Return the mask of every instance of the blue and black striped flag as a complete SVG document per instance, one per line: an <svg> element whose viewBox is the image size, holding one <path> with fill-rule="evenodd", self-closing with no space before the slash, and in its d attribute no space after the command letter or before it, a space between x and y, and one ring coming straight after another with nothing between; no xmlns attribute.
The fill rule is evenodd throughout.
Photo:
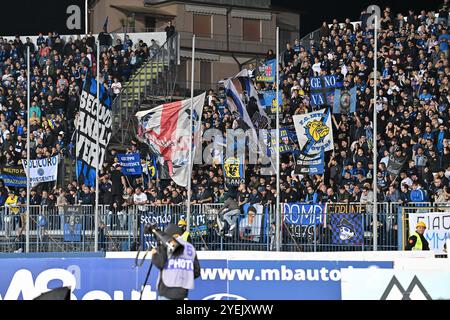
<svg viewBox="0 0 450 320"><path fill-rule="evenodd" d="M100 104L97 103L97 84L96 79L87 77L83 84L83 90L80 99L80 107L79 114L76 125L77 135L76 149L77 165L77 176L79 184L84 184L91 186L95 186L95 169L98 163L99 171L104 161L106 148L110 140L112 133L112 118L111 101L108 93L102 85L100 87ZM97 108L99 107L98 118L97 122ZM97 150L97 139L99 146L99 150Z"/></svg>

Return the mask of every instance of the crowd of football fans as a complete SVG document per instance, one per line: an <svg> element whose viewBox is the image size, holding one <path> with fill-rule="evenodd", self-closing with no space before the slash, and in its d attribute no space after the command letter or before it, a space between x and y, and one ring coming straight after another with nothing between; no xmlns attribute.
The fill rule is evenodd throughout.
<svg viewBox="0 0 450 320"><path fill-rule="evenodd" d="M310 77L334 74L345 87L357 87L357 104L355 114L333 114L334 151L327 159L326 175L295 175L295 156L291 154L282 154L280 202L324 203L329 202L354 202L367 203L373 200L373 140L378 142L378 169L377 180L379 201L408 203L419 202L448 202L450 194L449 184L450 174L450 123L449 64L448 6L445 2L438 10L431 12L422 11L418 14L411 11L406 17L401 14L394 15L388 7L383 10L378 39L377 101L373 102L374 32L367 28L367 13L362 14L361 23L352 24L348 18L343 25L334 20L330 28L325 21L320 31L320 41L304 48L298 40L287 44L281 56L280 88L283 93L281 127L293 129L293 115L314 111L310 104ZM276 188L274 177L261 175L260 165L246 165L246 184L239 187L239 203L274 203ZM223 169L219 166L196 166L193 197L198 201L219 201L223 193ZM215 128L223 130L233 127L234 116L226 106L226 99L219 93L210 92L203 114L204 129ZM390 161L404 164L398 175L387 172ZM373 136L373 107L378 109L378 123L377 136ZM254 83L260 88L273 89L266 84ZM268 51L267 59L274 58L273 51ZM253 75L255 66L251 65L250 70Z"/></svg>
<svg viewBox="0 0 450 320"><path fill-rule="evenodd" d="M295 175L295 154L282 154L280 171L281 175L280 202L324 203L329 202L355 202L364 204L373 201L374 194L372 181L373 167L373 107L378 109L378 126L376 140L378 144L378 200L384 202L406 203L425 202L447 203L450 195L449 182L450 175L449 88L449 65L448 5L444 3L438 10L430 12L422 11L418 14L410 11L408 16L394 15L388 7L383 10L378 41L378 61L377 102L373 102L373 31L367 28L367 14L363 12L360 23L352 24L349 19L340 24L334 20L330 28L325 21L320 31L320 41L304 48L298 40L287 44L281 55L280 89L283 93L281 127L294 130L292 116L313 111L310 102L310 77L335 74L345 87L357 87L357 108L354 114L333 114L334 152L327 155L325 175ZM222 203L228 193L232 194L240 204L274 204L276 197L276 177L261 174L261 165L245 165L245 182L232 193L225 184L223 165L194 165L192 185L192 203ZM149 204L179 204L186 200L186 189L178 186L169 179L149 179L145 176L126 181L122 188L142 186ZM236 127L236 117L228 108L224 92L209 90L203 111L202 126L203 131L213 128L223 131ZM398 174L388 174L390 158L398 163L404 163ZM259 83L255 81L255 86L262 91L274 88L266 83ZM109 190L108 177L103 177L104 189ZM255 76L255 65L249 65L249 74ZM273 51L268 51L266 59L274 59ZM142 148L133 146L127 152L133 152ZM110 196L108 191L104 204L109 203Z"/></svg>
<svg viewBox="0 0 450 320"><path fill-rule="evenodd" d="M316 43L307 51L296 41L292 44L288 43L282 57L281 88L284 94L282 124L292 125L292 115L311 111L309 104L310 86L309 77L334 74L349 88L356 86L357 90L356 112L352 114L337 114L333 116L334 151L328 163L327 180L320 177L303 177L299 179L291 174L295 162L286 157L283 162L286 179L285 188L294 188L297 199L306 200L349 202L368 201L373 197L372 183L373 163L372 147L374 139L378 146L378 169L377 180L379 201L400 202L404 203L430 201L435 202L447 202L449 198L450 158L449 105L450 101L449 86L449 59L448 8L446 2L435 12L420 11L420 15L410 11L406 17L401 14L394 15L388 7L383 10L378 40L377 101L373 102L374 34L367 27L367 13L362 13L361 24L353 25L348 18L343 25L334 20L330 28L325 21L320 30L321 43ZM389 157L393 160L404 164L398 175L388 173ZM377 136L373 135L373 107L378 111L378 122Z"/></svg>
<svg viewBox="0 0 450 320"><path fill-rule="evenodd" d="M18 35L12 41L0 37L0 71L1 75L0 96L0 166L5 167L22 167L21 160L26 157L26 145L27 133L30 132L30 159L44 158L59 154L64 157L73 154L73 134L75 127L75 119L79 106L79 99L84 78L94 75L97 63L95 38L92 34L65 39L56 33L50 33L46 36L40 34L34 43L28 36L24 44ZM149 48L142 40L134 44L128 35L123 42L118 38L114 44L110 35L106 34L109 39L109 45L101 47L100 73L104 80L103 85L112 98L120 91L121 83L126 82L130 76L149 55ZM30 102L30 127L27 131L27 61L27 48L30 48ZM3 205L9 192L2 183L0 190L0 204ZM40 195L44 189L54 193L48 184L36 189ZM18 190L10 188L13 193L19 194Z"/></svg>

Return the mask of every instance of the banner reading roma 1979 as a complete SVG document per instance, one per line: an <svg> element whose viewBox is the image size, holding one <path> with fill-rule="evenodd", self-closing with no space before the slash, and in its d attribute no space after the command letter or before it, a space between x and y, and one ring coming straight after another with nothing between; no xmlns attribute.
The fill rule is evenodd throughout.
<svg viewBox="0 0 450 320"><path fill-rule="evenodd" d="M283 220L291 235L296 238L313 238L318 235L314 230L316 226L322 225L326 224L325 205L321 204L311 205L312 204L292 203L284 203L282 206L282 210Z"/></svg>

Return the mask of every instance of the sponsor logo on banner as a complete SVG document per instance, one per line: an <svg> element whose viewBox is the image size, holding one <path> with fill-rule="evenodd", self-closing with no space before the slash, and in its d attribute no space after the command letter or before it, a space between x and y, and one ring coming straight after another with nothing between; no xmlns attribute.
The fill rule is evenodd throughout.
<svg viewBox="0 0 450 320"><path fill-rule="evenodd" d="M21 187L26 187L26 185L27 181L25 172L23 167L1 167L0 170L0 179L3 180L5 186L10 187L20 188Z"/></svg>
<svg viewBox="0 0 450 320"><path fill-rule="evenodd" d="M213 259L201 259L201 275L195 282L195 289L189 292L189 300L215 299L220 300L238 300L242 299L255 300L341 300L341 272L342 268L367 268L373 266L381 268L393 268L393 261L290 261L217 259ZM26 266L17 263L16 259L0 259L0 267L2 274L0 281L0 300L30 300L55 287L68 286L72 287L71 300L138 300L147 272L147 262L142 268L134 268L136 253L131 253L126 258L105 258L101 257L81 258L36 258L27 260ZM143 291L143 300L155 300L159 272L151 272L146 286Z"/></svg>
<svg viewBox="0 0 450 320"><path fill-rule="evenodd" d="M328 209L329 210L330 222L332 229L332 244L349 245L362 245L364 234L363 221L365 210L365 205L339 205L329 204Z"/></svg>
<svg viewBox="0 0 450 320"><path fill-rule="evenodd" d="M42 159L30 160L29 168L30 170L30 181L33 187L40 183L47 182L56 181L57 179L58 166L59 160L59 156L54 156L54 157ZM22 159L23 163L24 171L27 172L27 159Z"/></svg>
<svg viewBox="0 0 450 320"><path fill-rule="evenodd" d="M95 169L98 163L99 171L103 164L106 148L110 140L112 133L111 124L112 126L112 118L111 103L108 92L104 89L103 85L100 85L100 101L97 100L97 84L95 78L86 78L83 84L83 90L80 99L80 105L79 114L76 123L77 140L76 144L77 170L77 176L80 183L83 183L91 187L95 185ZM99 146L99 150L97 150L97 142ZM97 112L98 114L98 122L97 119Z"/></svg>
<svg viewBox="0 0 450 320"><path fill-rule="evenodd" d="M450 273L444 267L421 270L415 268L413 262L410 270L396 269L342 269L342 283L341 288L343 300L435 300L450 299ZM430 266L437 263L429 261Z"/></svg>
<svg viewBox="0 0 450 320"><path fill-rule="evenodd" d="M426 227L424 235L429 244L430 249L440 254L444 253L444 246L446 239L450 239L450 212L432 212L428 213L417 213L409 214L409 232L411 236L416 229L416 226L419 221L423 221L426 225Z"/></svg>
<svg viewBox="0 0 450 320"><path fill-rule="evenodd" d="M119 154L117 155L119 163L121 163L122 167L122 173L125 175L141 175L142 173L142 168L140 154L138 153L134 153L136 154Z"/></svg>
<svg viewBox="0 0 450 320"><path fill-rule="evenodd" d="M421 292L426 300L432 300L429 294L419 279L415 275L414 277L409 285L405 291L402 285L394 274L386 289L380 299L381 300L394 300L398 292L401 294L401 300L411 300L411 295L416 288Z"/></svg>

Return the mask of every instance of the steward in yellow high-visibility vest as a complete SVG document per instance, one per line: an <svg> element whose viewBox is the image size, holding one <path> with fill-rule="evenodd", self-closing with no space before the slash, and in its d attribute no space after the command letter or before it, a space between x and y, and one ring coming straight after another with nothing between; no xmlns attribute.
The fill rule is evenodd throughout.
<svg viewBox="0 0 450 320"><path fill-rule="evenodd" d="M11 191L10 190L8 198L5 201L5 206L9 208L9 213L10 215L14 215L18 214L20 209L18 206L17 201L18 203L18 197L13 193L15 192Z"/></svg>
<svg viewBox="0 0 450 320"><path fill-rule="evenodd" d="M407 245L406 246L406 250L430 250L428 241L425 239L424 234L426 227L425 223L423 221L419 221L416 226L416 230L408 239Z"/></svg>
<svg viewBox="0 0 450 320"><path fill-rule="evenodd" d="M179 227L183 230L183 234L181 236L182 239L187 242L192 243L192 239L189 232L187 230L187 223L184 219L180 219L178 223L178 227Z"/></svg>

